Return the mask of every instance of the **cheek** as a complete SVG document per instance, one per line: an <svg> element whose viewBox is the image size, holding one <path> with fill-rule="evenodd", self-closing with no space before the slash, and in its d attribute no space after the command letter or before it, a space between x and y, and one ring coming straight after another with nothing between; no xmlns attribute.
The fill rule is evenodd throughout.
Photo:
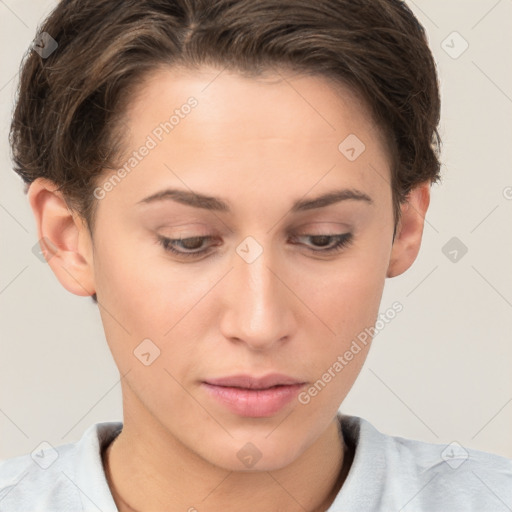
<svg viewBox="0 0 512 512"><path fill-rule="evenodd" d="M367 266L361 262L357 265L348 265L333 278L325 282L325 286L319 287L316 295L309 293L308 302L315 305L315 311L329 329L320 326L316 319L315 326L302 325L310 334L304 341L299 359L308 362L312 379L311 384L301 396L299 402L307 407L311 406L319 410L336 410L345 398L355 382L368 354L371 344L371 330L377 318L384 280L380 272L370 272Z"/></svg>
<svg viewBox="0 0 512 512"><path fill-rule="evenodd" d="M184 266L171 262L164 255L155 257L159 250L157 246L152 247L150 242L141 243L139 251L136 244L129 247L118 241L111 241L104 251L99 253L95 259L98 298L104 307L100 307L106 337L117 362L125 371L137 363L134 354L143 340L150 339L160 351L159 357L150 366L173 368L180 373L187 368L180 368L187 365L176 364L175 360L185 362L194 360L198 356L189 352L197 345L194 340L199 339L205 334L200 320L207 320L204 315L205 307L209 307L208 294L219 278L219 272L196 275ZM151 255L146 254L150 245ZM115 242L115 251L111 250ZM151 264L143 264L144 260ZM169 357L171 351L174 357Z"/></svg>
<svg viewBox="0 0 512 512"><path fill-rule="evenodd" d="M128 331L143 332L144 328L152 325L156 333L163 331L171 319L166 317L180 301L185 300L189 288L178 265L174 267L173 275L168 275L171 267L166 261L164 256L155 258L159 253L159 246L148 238L140 239L131 236L127 233L121 236L115 233L121 233L123 229L112 229L108 236L99 239L94 259L95 263L95 275L98 298L107 310L112 313L108 323L117 320L125 326Z"/></svg>
<svg viewBox="0 0 512 512"><path fill-rule="evenodd" d="M314 347L310 344L306 346L302 358L311 362L319 379L340 357L347 353L343 370L334 373L344 376L334 380L338 383L332 387L340 389L351 384L357 375L365 359L371 343L371 330L377 318L385 282L385 262L377 247L373 251L368 248L346 258L324 278L314 286L306 279L302 286L303 294L318 318L322 320L322 325L315 319L315 328L310 328L310 336L314 343ZM318 335L321 328L324 335ZM308 329L306 324L303 328Z"/></svg>
<svg viewBox="0 0 512 512"><path fill-rule="evenodd" d="M105 334L116 360L126 367L132 365L133 350L146 338L157 340L168 327L164 325L165 318L159 316L159 310L154 306L163 300L158 294L163 286L158 272L144 264L143 245L125 236L116 236L120 229L111 229L106 237L98 238L94 259L96 287Z"/></svg>
<svg viewBox="0 0 512 512"><path fill-rule="evenodd" d="M378 247L367 247L347 254L347 258L342 258L338 264L330 266L326 273L320 276L316 283L304 277L301 286L303 290L302 294L312 306L338 336L344 339L373 324L377 315L385 282L386 264L384 251Z"/></svg>

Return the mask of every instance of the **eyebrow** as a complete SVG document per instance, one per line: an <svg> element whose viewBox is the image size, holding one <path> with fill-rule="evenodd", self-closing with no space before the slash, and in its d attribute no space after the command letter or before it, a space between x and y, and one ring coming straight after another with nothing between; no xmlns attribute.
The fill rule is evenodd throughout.
<svg viewBox="0 0 512 512"><path fill-rule="evenodd" d="M231 209L228 203L220 198L205 195L195 192L177 189L165 189L141 200L136 204L147 204L161 201L170 200L189 206L206 210L230 213ZM343 189L334 190L311 199L299 199L294 202L290 211L296 213L328 206L332 204L347 200L352 200L363 201L373 206L372 198L363 192L353 188L345 188Z"/></svg>

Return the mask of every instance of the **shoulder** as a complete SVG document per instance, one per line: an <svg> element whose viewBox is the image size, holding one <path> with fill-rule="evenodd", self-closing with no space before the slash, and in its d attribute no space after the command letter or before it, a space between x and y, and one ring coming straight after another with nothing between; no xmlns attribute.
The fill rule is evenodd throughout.
<svg viewBox="0 0 512 512"><path fill-rule="evenodd" d="M33 452L0 461L0 512L17 512L21 510L41 511L88 510L97 510L98 502L93 506L94 499L101 503L110 505L111 496L104 476L100 452L102 444L123 425L119 422L104 422L91 425L84 433L79 441L54 447L48 442L40 443ZM116 508L99 508L106 512Z"/></svg>
<svg viewBox="0 0 512 512"><path fill-rule="evenodd" d="M368 510L384 510L388 509L421 511L434 510L467 511L508 510L512 502L512 460L502 456L464 447L456 441L448 444L430 443L381 433L368 421L355 416L339 415L344 435L355 448L354 459L346 481L339 495L344 493L349 500L357 494L366 496L368 504L375 503L374 497L378 495L381 504L369 506Z"/></svg>
<svg viewBox="0 0 512 512"><path fill-rule="evenodd" d="M44 443L30 454L26 454L0 461L0 512L19 510L31 510L38 504L44 503L48 510L57 503L61 502L64 498L72 502L77 500L78 496L69 485L73 478L72 462L76 455L76 444L74 443L53 447L48 443Z"/></svg>
<svg viewBox="0 0 512 512"><path fill-rule="evenodd" d="M512 504L512 460L499 455L464 447L457 440L447 444L429 443L390 435L389 446L397 455L388 459L397 467L400 463L410 475L410 480L416 484L417 497L412 493L410 499L427 508L435 505L456 507L451 510L479 511L508 509Z"/></svg>

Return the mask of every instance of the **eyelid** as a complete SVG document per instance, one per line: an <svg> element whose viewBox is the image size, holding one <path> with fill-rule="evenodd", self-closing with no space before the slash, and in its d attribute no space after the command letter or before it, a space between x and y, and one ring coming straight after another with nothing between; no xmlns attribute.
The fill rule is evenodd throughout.
<svg viewBox="0 0 512 512"><path fill-rule="evenodd" d="M309 253L322 256L329 256L339 252L348 247L353 243L353 233L347 232L345 233L321 233L315 234L308 233L291 235L293 240L303 237L309 238L326 237L335 240L335 244L327 249L319 248L314 248L305 244L298 245L306 245L306 249ZM168 238L157 234L157 242L163 247L165 251L178 257L186 258L197 258L208 255L215 244L209 246L204 249L193 251L182 251L175 249L172 245L173 242L179 242L184 240L197 239L201 240L201 242L216 238L217 237L209 235L205 236L195 236L175 238Z"/></svg>

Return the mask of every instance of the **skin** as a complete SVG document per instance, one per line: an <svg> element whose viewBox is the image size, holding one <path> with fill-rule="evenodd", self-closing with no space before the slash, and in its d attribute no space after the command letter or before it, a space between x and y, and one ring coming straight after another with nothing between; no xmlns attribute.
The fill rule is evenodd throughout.
<svg viewBox="0 0 512 512"><path fill-rule="evenodd" d="M429 182L414 188L403 208L395 243L388 149L365 107L347 88L336 88L324 78L283 73L254 79L208 67L194 71L161 69L151 75L131 103L125 119L127 148L132 151L140 147L154 128L193 95L199 103L98 205L93 241L81 217L69 209L53 183L40 178L30 186L29 198L36 220L39 238L46 237L57 248L48 263L63 286L72 293L86 297L96 291L107 341L121 375L125 427L108 452L111 481L119 510L184 510L319 511L328 508L343 482L352 457L338 433L336 414L364 364L370 343L306 405L294 400L271 417L249 418L236 415L212 399L200 385L204 379L243 373L259 376L278 371L311 384L318 380L365 328L375 325L386 278L400 275L412 265L419 251L430 194ZM169 200L143 206L137 202L169 186L222 198L230 204L233 212L209 212ZM371 196L373 204L351 199L297 214L288 213L294 200L313 197L340 187L356 188ZM209 255L188 259L169 255L157 241L157 234L172 238L214 235L217 245L175 246L180 251L210 248ZM321 240L305 236L290 244L290 234L339 234L353 232L353 243L328 257L311 251L323 248ZM355 161L349 161L337 148L348 134L356 134L367 148ZM160 350L160 356L146 367L132 352L148 337ZM264 252L249 264L235 250L247 236L253 237ZM240 462L236 453L249 441L261 451L261 458L251 470Z"/></svg>

